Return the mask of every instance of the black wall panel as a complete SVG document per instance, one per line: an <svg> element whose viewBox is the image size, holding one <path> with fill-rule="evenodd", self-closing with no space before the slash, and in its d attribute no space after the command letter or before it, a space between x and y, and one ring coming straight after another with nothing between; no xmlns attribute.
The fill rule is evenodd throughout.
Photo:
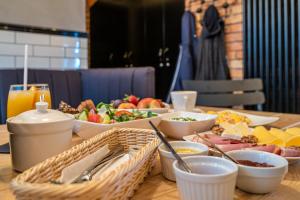
<svg viewBox="0 0 300 200"><path fill-rule="evenodd" d="M244 54L245 78L259 78L263 79L265 89L266 103L263 110L281 112L300 113L300 50L300 28L299 24L300 20L300 4L299 0L243 0L244 20Z"/></svg>

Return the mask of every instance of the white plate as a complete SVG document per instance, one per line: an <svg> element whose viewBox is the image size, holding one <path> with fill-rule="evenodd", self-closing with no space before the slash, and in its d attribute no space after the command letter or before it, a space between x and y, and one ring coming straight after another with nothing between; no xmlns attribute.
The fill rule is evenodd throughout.
<svg viewBox="0 0 300 200"><path fill-rule="evenodd" d="M289 163L289 165L297 163L300 159L300 157L284 157ZM192 135L185 136L184 135L183 140L192 142L196 142L192 140L194 139L193 138L197 135L194 134ZM209 148L210 154L216 156L221 156L221 154L217 151L215 149ZM208 132L199 133L202 134L212 134L212 132L210 131L206 131Z"/></svg>
<svg viewBox="0 0 300 200"><path fill-rule="evenodd" d="M100 133L116 127L121 128L136 128L147 129L151 129L151 127L149 124L150 119L156 127L160 123L161 119L160 115L156 116L158 117L153 117L144 119L140 119L126 122L123 122L111 124L102 124L85 121L79 120L75 120L73 131L74 132L80 137L84 139L87 139L92 137Z"/></svg>
<svg viewBox="0 0 300 200"><path fill-rule="evenodd" d="M223 110L225 111L229 111L233 113L234 113L248 117L251 121L252 122L248 125L252 127L256 126L260 126L270 124L275 122L279 120L281 118L277 117L262 116L250 114L234 111L232 110Z"/></svg>

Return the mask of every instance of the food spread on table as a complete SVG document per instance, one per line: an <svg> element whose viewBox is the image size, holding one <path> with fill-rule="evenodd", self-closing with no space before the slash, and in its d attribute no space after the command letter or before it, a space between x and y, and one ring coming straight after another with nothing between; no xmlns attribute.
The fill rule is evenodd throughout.
<svg viewBox="0 0 300 200"><path fill-rule="evenodd" d="M236 150L256 150L277 154L279 158L285 160L292 157L296 158L300 156L300 128L291 128L284 131L279 129L273 128L267 130L264 126L250 127L252 122L247 116L229 110L225 110L220 112L215 112L209 111L208 114L213 114L217 115L216 120L212 122L214 125L209 132L200 133L202 137L215 144L225 152ZM108 104L101 102L96 104L90 99L83 101L75 108L62 101L59 105L60 111L74 115L78 122L85 121L100 124L113 124L155 117L159 115L149 109L164 108L165 104L161 100L153 98L139 98L133 95L127 95L122 99L117 99ZM246 158L248 159L237 159L238 163L245 166L270 169L276 166L265 162L259 162ZM181 155L188 154L198 154L203 152L192 148L178 147L174 150ZM198 120L189 116L173 116L170 120L182 122L193 122ZM192 142L196 142L204 144L212 148L212 146L204 141L196 135L192 137ZM181 125L186 123L177 123ZM284 159L279 156L286 157Z"/></svg>

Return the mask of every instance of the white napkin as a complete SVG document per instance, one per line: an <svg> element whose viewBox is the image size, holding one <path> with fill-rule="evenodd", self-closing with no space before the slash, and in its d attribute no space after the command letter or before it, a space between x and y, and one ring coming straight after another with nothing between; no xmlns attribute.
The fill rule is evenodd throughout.
<svg viewBox="0 0 300 200"><path fill-rule="evenodd" d="M64 183L70 183L76 179L82 172L86 170L90 167L94 165L101 160L107 155L108 155L109 151L108 145L105 145L105 146L101 148L95 152L74 163L71 165L63 169L62 172L61 176L59 180Z"/></svg>
<svg viewBox="0 0 300 200"><path fill-rule="evenodd" d="M126 162L130 159L130 155L128 154L126 154L120 158L113 163L108 167L107 168L105 167L97 172L92 178L92 180L96 180L100 178L104 171L107 172L107 171L111 171L122 164Z"/></svg>

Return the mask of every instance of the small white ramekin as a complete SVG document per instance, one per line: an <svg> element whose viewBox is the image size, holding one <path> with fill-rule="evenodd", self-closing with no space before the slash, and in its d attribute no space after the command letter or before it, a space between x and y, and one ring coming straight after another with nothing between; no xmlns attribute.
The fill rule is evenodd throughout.
<svg viewBox="0 0 300 200"><path fill-rule="evenodd" d="M261 167L254 167L242 165L238 165L239 168L237 182L237 187L242 190L251 193L259 194L263 194L271 192L275 190L280 184L282 180L288 171L288 163L286 159L282 157L275 154L261 151L249 150L237 150L233 151L227 152L228 154L237 160L249 160L254 162L265 163L270 164L275 166L273 167L269 167L265 168Z"/></svg>
<svg viewBox="0 0 300 200"><path fill-rule="evenodd" d="M159 151L161 165L162 171L163 176L169 180L174 181L176 181L175 175L172 167L173 163L176 159L175 158L172 154L167 148L164 144L161 144L158 149ZM209 151L207 146L203 144L185 141L171 141L173 142L169 142L173 148L190 148L199 151L199 153L194 153L190 154L186 153L177 153L181 156L179 157L184 157L196 155L208 155L208 151Z"/></svg>
<svg viewBox="0 0 300 200"><path fill-rule="evenodd" d="M173 166L176 177L177 186L179 190L180 196L182 200L232 200L234 196L234 193L238 168L236 164L223 158L207 156L189 156L182 159L192 168L193 173L189 173L181 169L178 165L177 161L174 162Z"/></svg>

